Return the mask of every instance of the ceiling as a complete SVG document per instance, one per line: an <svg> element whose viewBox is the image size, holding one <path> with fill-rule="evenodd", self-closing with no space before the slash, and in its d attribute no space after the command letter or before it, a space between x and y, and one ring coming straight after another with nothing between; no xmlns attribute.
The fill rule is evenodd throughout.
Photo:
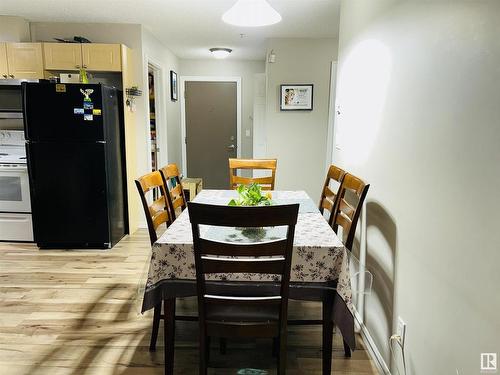
<svg viewBox="0 0 500 375"><path fill-rule="evenodd" d="M260 60L265 59L265 40L272 37L295 38L300 37L305 38L338 37L340 0L267 0L282 16L282 21L277 24L259 28L237 27L226 24L221 20L222 14L234 4L236 0L89 0L81 1L59 0L1 0L0 15L19 16L34 22L79 22L130 23L141 24L181 58L209 58L208 47L226 47L234 49L231 59Z"/></svg>

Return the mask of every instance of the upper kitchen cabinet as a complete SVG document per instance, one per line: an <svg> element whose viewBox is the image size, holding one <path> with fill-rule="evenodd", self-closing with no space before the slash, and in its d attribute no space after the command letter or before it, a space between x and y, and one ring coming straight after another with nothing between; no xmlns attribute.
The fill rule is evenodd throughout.
<svg viewBox="0 0 500 375"><path fill-rule="evenodd" d="M89 71L112 72L118 72L122 71L121 53L121 44L83 43L43 43L45 70L60 71L76 70L83 68Z"/></svg>
<svg viewBox="0 0 500 375"><path fill-rule="evenodd" d="M43 78L43 66L42 47L40 43L6 43L7 60L8 70L8 77L16 79L36 79Z"/></svg>
<svg viewBox="0 0 500 375"><path fill-rule="evenodd" d="M5 79L9 78L8 75L9 74L8 69L7 58L6 43L0 43L0 79Z"/></svg>
<svg viewBox="0 0 500 375"><path fill-rule="evenodd" d="M121 62L121 45L117 44L82 44L83 66L86 69L90 71L122 71Z"/></svg>
<svg viewBox="0 0 500 375"><path fill-rule="evenodd" d="M71 70L80 69L82 66L82 51L81 44L73 43L43 43L43 47L45 67L46 70Z"/></svg>

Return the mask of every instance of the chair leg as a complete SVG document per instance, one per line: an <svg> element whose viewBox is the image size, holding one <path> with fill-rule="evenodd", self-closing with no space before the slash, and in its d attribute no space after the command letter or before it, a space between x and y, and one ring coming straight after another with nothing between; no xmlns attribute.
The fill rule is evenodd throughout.
<svg viewBox="0 0 500 375"><path fill-rule="evenodd" d="M275 337L273 338L272 347L272 355L273 357L277 357L278 356L279 346L279 338Z"/></svg>
<svg viewBox="0 0 500 375"><path fill-rule="evenodd" d="M156 344L158 335L159 327L161 316L161 311L162 303L160 303L154 307L153 325L151 335L149 351L152 352L156 351Z"/></svg>
<svg viewBox="0 0 500 375"><path fill-rule="evenodd" d="M175 303L176 301L174 297L173 299L164 300L164 346L165 368L165 375L173 375L174 367L174 360L175 338Z"/></svg>
<svg viewBox="0 0 500 375"><path fill-rule="evenodd" d="M199 375L207 375L208 363L208 353L207 348L209 348L209 344L208 343L209 339L205 334L204 332L200 332L199 347Z"/></svg>
<svg viewBox="0 0 500 375"><path fill-rule="evenodd" d="M333 321L332 317L333 311L333 296L328 292L323 299L322 306L322 315L323 320L322 335L322 375L330 375L331 371L332 353L333 329Z"/></svg>
<svg viewBox="0 0 500 375"><path fill-rule="evenodd" d="M345 357L347 358L351 358L351 350L349 346L345 340L343 340L344 349Z"/></svg>
<svg viewBox="0 0 500 375"><path fill-rule="evenodd" d="M278 362L277 375L285 375L286 373L287 352L285 351L287 350L286 345L287 338L286 336L286 332L284 332L278 339L279 345L278 358Z"/></svg>
<svg viewBox="0 0 500 375"><path fill-rule="evenodd" d="M220 354L225 355L227 351L227 339L225 338L220 338L219 341Z"/></svg>
<svg viewBox="0 0 500 375"><path fill-rule="evenodd" d="M205 349L206 353L206 357L207 367L209 362L210 364L210 353L211 337L209 336L207 336L206 339Z"/></svg>

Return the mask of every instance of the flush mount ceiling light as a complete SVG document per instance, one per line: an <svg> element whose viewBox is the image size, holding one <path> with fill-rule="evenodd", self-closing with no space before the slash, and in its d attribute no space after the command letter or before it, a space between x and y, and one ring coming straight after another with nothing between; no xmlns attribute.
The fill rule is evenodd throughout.
<svg viewBox="0 0 500 375"><path fill-rule="evenodd" d="M282 18L280 14L265 0L238 0L235 5L223 14L222 19L226 23L238 26L251 27L255 27L271 25L280 22Z"/></svg>
<svg viewBox="0 0 500 375"><path fill-rule="evenodd" d="M226 48L210 48L209 50L215 58L220 59L226 58L232 51L232 49Z"/></svg>

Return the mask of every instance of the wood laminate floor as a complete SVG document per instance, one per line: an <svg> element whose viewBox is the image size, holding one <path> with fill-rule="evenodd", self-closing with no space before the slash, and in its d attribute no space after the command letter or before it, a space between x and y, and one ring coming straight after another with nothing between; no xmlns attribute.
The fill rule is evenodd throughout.
<svg viewBox="0 0 500 375"><path fill-rule="evenodd" d="M33 244L18 244L0 243L0 374L16 375L21 374L163 374L163 337L160 332L157 353L148 352L152 313L140 314L141 281L146 277L150 248L146 231L139 231L136 235L125 237L113 250L71 251L40 250ZM265 370L262 374L273 374L275 363L271 353L271 343L266 341L229 341L227 355L220 355L215 341L211 353L211 374L237 374L240 368L257 368ZM321 374L321 327L289 327L289 336L287 374ZM180 322L176 326L175 374L196 374L198 359L196 323ZM357 338L359 348L349 360L344 358L340 335L335 334L332 374L378 374L366 352L361 337ZM305 316L319 319L320 305L314 303L292 303L290 309L291 317ZM193 299L178 302L179 310L194 311Z"/></svg>

